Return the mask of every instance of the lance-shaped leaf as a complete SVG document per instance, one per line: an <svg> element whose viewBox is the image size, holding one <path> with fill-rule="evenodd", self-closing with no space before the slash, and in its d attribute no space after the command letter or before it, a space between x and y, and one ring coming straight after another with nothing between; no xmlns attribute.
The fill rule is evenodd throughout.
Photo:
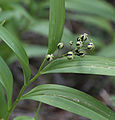
<svg viewBox="0 0 115 120"><path fill-rule="evenodd" d="M94 98L80 91L76 90L75 89L59 85L47 84L45 85L41 85L36 87L28 93L23 96L22 99L30 99L43 102L44 103L60 108L71 112L77 114L78 114L87 118L94 120L114 120L115 114L112 110L105 106L105 105Z"/></svg>
<svg viewBox="0 0 115 120"><path fill-rule="evenodd" d="M55 60L47 65L41 72L41 74L52 73L77 73L92 74L104 75L115 76L115 59L105 58L106 57L92 56L86 56L83 58L81 58L77 56L72 60L68 60L68 59L64 57L65 58Z"/></svg>
<svg viewBox="0 0 115 120"><path fill-rule="evenodd" d="M65 0L50 0L50 11L49 26L49 33L48 48L48 52L49 54L54 53L57 48L57 44L61 41L61 39L63 32L65 20Z"/></svg>
<svg viewBox="0 0 115 120"><path fill-rule="evenodd" d="M5 119L7 111L8 111L8 107L6 101L5 102L5 97L2 85L1 84L0 82L0 119L4 118Z"/></svg>
<svg viewBox="0 0 115 120"><path fill-rule="evenodd" d="M8 103L8 107L10 107L11 106L12 96L13 80L13 78L11 73L7 65L0 56L0 84L2 84L2 85L5 89L7 96ZM3 94L1 92L3 91L0 91L0 94Z"/></svg>
<svg viewBox="0 0 115 120"><path fill-rule="evenodd" d="M26 81L24 82L27 82L29 80L31 73L30 71L28 58L25 51L20 42L16 37L11 34L8 30L1 26L0 27L0 37L12 50L16 55L18 58L22 66L24 73L25 79Z"/></svg>

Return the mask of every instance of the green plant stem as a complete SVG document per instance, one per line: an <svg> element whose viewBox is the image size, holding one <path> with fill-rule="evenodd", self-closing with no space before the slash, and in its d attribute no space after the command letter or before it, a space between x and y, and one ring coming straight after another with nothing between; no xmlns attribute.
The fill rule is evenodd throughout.
<svg viewBox="0 0 115 120"><path fill-rule="evenodd" d="M23 85L22 89L21 89L19 94L13 105L11 107L8 112L8 114L6 118L6 120L8 120L10 116L10 115L13 111L16 106L20 101L22 95L27 86L31 84L33 82L39 77L40 73L40 71L41 71L43 67L46 62L46 58L45 58L40 67L37 74L27 83Z"/></svg>
<svg viewBox="0 0 115 120"><path fill-rule="evenodd" d="M40 102L38 107L36 111L36 113L34 117L35 120L39 120L38 114L41 106L42 104L42 102Z"/></svg>
<svg viewBox="0 0 115 120"><path fill-rule="evenodd" d="M60 56L59 55L59 54L56 55L58 56L54 57L54 60L58 58L61 58L66 56L68 52ZM75 48L74 50L70 50L73 52L75 52Z"/></svg>

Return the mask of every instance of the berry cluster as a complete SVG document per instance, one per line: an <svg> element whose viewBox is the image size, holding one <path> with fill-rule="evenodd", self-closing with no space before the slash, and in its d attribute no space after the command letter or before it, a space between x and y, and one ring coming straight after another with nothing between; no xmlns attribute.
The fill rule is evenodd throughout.
<svg viewBox="0 0 115 120"><path fill-rule="evenodd" d="M74 50L70 51L60 57L66 56L68 60L69 59L70 60L74 58L75 55L82 57L84 57L86 53L87 49L89 51L91 51L95 49L95 44L94 46L93 42L89 41L88 38L88 34L85 33L81 35L77 38L76 44L76 48ZM51 61L55 58L53 54L48 54L46 57L47 61ZM62 49L64 46L64 44L63 43L59 43L57 46L58 50ZM70 41L69 44L71 47L73 45L73 41ZM88 41L88 43L85 42Z"/></svg>

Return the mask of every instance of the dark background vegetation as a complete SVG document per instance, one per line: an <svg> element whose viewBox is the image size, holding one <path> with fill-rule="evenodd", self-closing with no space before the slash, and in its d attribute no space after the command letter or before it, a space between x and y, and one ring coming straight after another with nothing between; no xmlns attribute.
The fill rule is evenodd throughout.
<svg viewBox="0 0 115 120"><path fill-rule="evenodd" d="M49 1L47 0L0 0L0 6L1 10L0 15L0 23L5 19L6 21L5 25L13 34L19 38L23 45L30 59L30 65L32 73L32 76L34 76L42 62L43 58L47 52L47 48L48 40L47 36L48 34L48 23ZM76 36L85 32L89 34L89 37L93 39L96 47L94 54L95 55L103 56L115 58L115 17L115 0L100 0L104 4L101 4L109 7L113 9L108 12L107 14L104 7L105 12L97 8L104 8L100 4L96 4L95 1L99 1L97 0L81 0L81 3L76 4L76 8L80 5L81 9L73 11L71 4L71 8L67 7L68 3L66 6L66 17L64 34L62 38L66 46L63 50L69 50L68 41L73 40L75 43L76 39ZM50 74L46 75L43 75L39 77L37 81L35 81L32 85L28 87L27 91L40 84L52 83L53 84L59 84L72 87L79 90L83 91L93 96L107 105L112 109L115 110L115 96L114 98L115 90L115 77L112 77L97 75L73 74ZM14 56L12 52L4 42L0 42L0 54L8 64L13 74L14 80L14 85L13 100L15 100L23 84L23 73L21 67L19 63ZM60 109L49 106L50 105L43 104L41 108L39 113L40 117L40 120L88 120L82 117ZM16 116L21 115L25 115L34 116L34 113L38 105L38 102L27 100L20 102L13 113L11 119L12 119ZM93 4L96 6L94 9L92 8L87 11ZM91 1L91 3L87 3L87 5L85 5L87 1ZM86 13L82 8L86 9ZM91 10L95 12L91 12Z"/></svg>

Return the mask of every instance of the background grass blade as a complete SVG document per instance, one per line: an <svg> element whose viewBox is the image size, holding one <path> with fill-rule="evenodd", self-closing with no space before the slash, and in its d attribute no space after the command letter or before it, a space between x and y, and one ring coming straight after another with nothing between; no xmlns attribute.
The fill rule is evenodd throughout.
<svg viewBox="0 0 115 120"><path fill-rule="evenodd" d="M32 90L28 93L23 96L22 99L30 99L43 102L50 105L66 110L76 114L78 114L87 118L94 120L114 120L113 118L115 117L115 113L103 104L97 100L90 96L84 93L79 91L72 88L67 87L59 85L47 84L46 85L42 85L38 86Z"/></svg>
<svg viewBox="0 0 115 120"><path fill-rule="evenodd" d="M0 82L0 109L1 107L0 114L0 119L4 118L5 119L7 111L8 111L8 107L6 101L5 102L5 97L2 85L1 84Z"/></svg>
<svg viewBox="0 0 115 120"><path fill-rule="evenodd" d="M12 106L11 105L12 100L12 96L13 82L13 78L11 73L8 67L1 57L0 58L0 82L5 89L7 96L8 103L8 107Z"/></svg>
<svg viewBox="0 0 115 120"><path fill-rule="evenodd" d="M113 58L115 58L115 43L113 43L107 46L103 47L103 49L97 53L96 54L96 55L101 56Z"/></svg>
<svg viewBox="0 0 115 120"><path fill-rule="evenodd" d="M67 16L69 19L82 22L87 23L100 28L106 31L111 34L112 32L112 27L109 21L104 18L92 15L93 16L89 15L85 15L71 14L67 14Z"/></svg>
<svg viewBox="0 0 115 120"><path fill-rule="evenodd" d="M15 120L34 120L34 118L27 116L19 116L15 118L13 119Z"/></svg>
<svg viewBox="0 0 115 120"><path fill-rule="evenodd" d="M13 3L9 3L9 7L13 8L12 9L4 11L3 10L0 14L0 22L4 20L8 21L9 20L12 18L15 19L19 20L17 19L22 19L22 17L23 17L30 21L33 21L32 17L31 17L21 5L15 3L11 4Z"/></svg>
<svg viewBox="0 0 115 120"><path fill-rule="evenodd" d="M29 80L31 73L30 71L28 58L24 49L21 44L16 37L11 34L8 30L1 26L0 27L0 38L11 48L18 58L22 66L24 73L25 78L25 82L27 82Z"/></svg>
<svg viewBox="0 0 115 120"><path fill-rule="evenodd" d="M112 6L108 3L102 0L93 0L93 3L92 0L84 0L86 1L82 0L73 0L69 1L71 0L66 0L66 5L65 5L68 10L70 10L78 12L92 14L103 17L109 20L115 21L115 10L113 6Z"/></svg>
<svg viewBox="0 0 115 120"><path fill-rule="evenodd" d="M43 57L47 54L47 50L48 48L44 46L37 45L33 45L25 44L23 45L26 52L29 57L29 58L34 57Z"/></svg>
<svg viewBox="0 0 115 120"><path fill-rule="evenodd" d="M78 73L91 74L106 75L115 76L115 59L111 59L97 56L86 56L83 58L78 57L76 56L73 60L69 60L65 58L59 59L56 60L47 65L41 72L41 74L52 73Z"/></svg>
<svg viewBox="0 0 115 120"><path fill-rule="evenodd" d="M57 48L57 44L61 41L61 39L63 32L65 20L65 0L57 0L53 1L55 0L50 0L50 11L49 26L49 35L48 48L48 52L49 54L54 53Z"/></svg>

